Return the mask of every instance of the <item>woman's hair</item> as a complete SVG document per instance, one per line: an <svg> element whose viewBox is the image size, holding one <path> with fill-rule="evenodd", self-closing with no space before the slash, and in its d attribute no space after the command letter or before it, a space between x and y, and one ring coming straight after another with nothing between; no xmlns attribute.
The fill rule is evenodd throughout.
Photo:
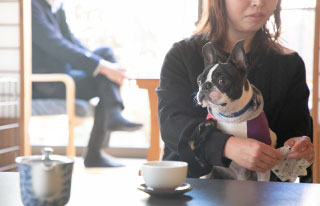
<svg viewBox="0 0 320 206"><path fill-rule="evenodd" d="M227 15L225 3L225 0L204 0L204 2L202 16L199 22L198 22L195 34L201 35L204 38L210 40L215 46L217 52L221 54L224 53L224 43L226 39L227 27ZM282 53L283 47L279 44L278 39L280 35L281 27L281 20L280 16L281 6L281 0L279 0L273 14L274 20L272 23L269 19L267 22L261 29L257 31L251 43L250 48L250 52L253 56L252 55L253 60L257 60L261 53L270 49ZM272 24L273 33L270 32L267 26L268 22Z"/></svg>

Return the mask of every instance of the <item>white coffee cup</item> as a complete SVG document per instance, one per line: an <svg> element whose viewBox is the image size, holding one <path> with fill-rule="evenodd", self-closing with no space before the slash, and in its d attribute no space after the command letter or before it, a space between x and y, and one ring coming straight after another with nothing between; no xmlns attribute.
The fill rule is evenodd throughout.
<svg viewBox="0 0 320 206"><path fill-rule="evenodd" d="M180 161L151 161L143 164L141 168L141 174L145 182L146 186L150 187L154 189L172 189L176 188L184 183L187 173L188 163Z"/></svg>

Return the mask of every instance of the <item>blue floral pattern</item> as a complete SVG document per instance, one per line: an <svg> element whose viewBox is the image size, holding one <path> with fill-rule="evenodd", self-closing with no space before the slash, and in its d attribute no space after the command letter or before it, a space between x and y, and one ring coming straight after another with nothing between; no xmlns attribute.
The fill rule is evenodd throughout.
<svg viewBox="0 0 320 206"><path fill-rule="evenodd" d="M20 176L20 181L21 195L22 201L25 206L62 206L66 204L69 200L70 196L71 182L72 177L73 163L70 163L58 165L61 168L62 172L62 180L63 184L62 189L59 195L55 198L49 200L45 199L42 199L36 196L33 190L32 182L32 178L36 178L37 177L32 177L31 172L32 169L30 165L22 163L18 164L18 165Z"/></svg>

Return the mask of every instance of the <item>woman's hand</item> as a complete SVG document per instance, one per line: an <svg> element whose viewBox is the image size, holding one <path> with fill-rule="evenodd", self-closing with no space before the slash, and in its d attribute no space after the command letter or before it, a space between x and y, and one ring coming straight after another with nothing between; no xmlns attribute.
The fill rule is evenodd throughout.
<svg viewBox="0 0 320 206"><path fill-rule="evenodd" d="M276 165L283 159L283 155L279 151L275 149L271 146L250 138L230 137L226 143L224 151L225 157L226 157L234 161L241 166L251 170L263 173L271 169Z"/></svg>
<svg viewBox="0 0 320 206"><path fill-rule="evenodd" d="M300 159L304 158L306 160L310 163L313 163L314 159L314 146L311 142L310 138L306 136L301 136L303 137L294 137L287 140L284 144L284 145L289 146L291 147L291 151L288 155L287 157L290 159Z"/></svg>

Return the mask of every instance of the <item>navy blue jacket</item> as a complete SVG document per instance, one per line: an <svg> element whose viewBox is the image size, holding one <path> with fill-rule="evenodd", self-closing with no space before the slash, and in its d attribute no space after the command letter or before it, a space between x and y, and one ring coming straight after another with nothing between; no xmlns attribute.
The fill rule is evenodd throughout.
<svg viewBox="0 0 320 206"><path fill-rule="evenodd" d="M81 44L79 40L71 33L68 25L67 25L65 13L62 8L54 14L51 11L51 7L46 0L32 0L32 47L33 51L32 55L33 67L33 73L67 73L71 68L82 70L88 75L91 75L96 68L101 58L100 56L96 55Z"/></svg>

